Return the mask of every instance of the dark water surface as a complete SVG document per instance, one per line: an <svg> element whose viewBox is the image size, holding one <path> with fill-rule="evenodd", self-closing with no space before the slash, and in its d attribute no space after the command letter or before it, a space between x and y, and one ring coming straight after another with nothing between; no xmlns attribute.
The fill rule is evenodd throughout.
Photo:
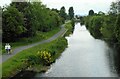
<svg viewBox="0 0 120 79"><path fill-rule="evenodd" d="M91 36L88 30L87 31L85 26L80 26L80 25L78 22L75 26L75 28L73 34L68 37L66 37L68 41L68 48L64 51L59 59L57 59L55 63L51 65L51 68L45 73L39 73L34 77L116 77L117 75L114 69L112 57L110 57L110 53L113 53L113 50L109 48L105 42L101 40L95 39Z"/></svg>

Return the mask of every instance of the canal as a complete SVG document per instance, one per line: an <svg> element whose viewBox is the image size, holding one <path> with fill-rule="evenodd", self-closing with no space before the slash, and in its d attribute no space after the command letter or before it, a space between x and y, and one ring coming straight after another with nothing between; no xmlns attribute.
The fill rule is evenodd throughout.
<svg viewBox="0 0 120 79"><path fill-rule="evenodd" d="M47 72L43 73L38 73L34 76L37 77L116 77L117 75L115 69L114 71L113 59L110 54L114 53L114 52L104 41L96 39L91 36L89 32L86 28L85 26L81 26L80 23L76 23L75 26L74 32L68 37L65 38L68 40L68 47L62 54L59 59L57 59L55 63L52 64L50 69Z"/></svg>

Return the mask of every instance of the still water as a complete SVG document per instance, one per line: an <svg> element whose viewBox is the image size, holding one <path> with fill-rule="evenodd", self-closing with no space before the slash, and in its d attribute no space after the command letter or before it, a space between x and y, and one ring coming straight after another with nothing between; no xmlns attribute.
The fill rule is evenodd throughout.
<svg viewBox="0 0 120 79"><path fill-rule="evenodd" d="M81 26L78 22L75 26L75 28L73 34L68 37L66 37L68 41L68 48L64 51L59 59L57 59L55 63L51 65L51 68L45 73L39 74L41 73L36 74L36 77L113 77L117 76L115 71L114 69L112 57L110 57L110 53L113 53L113 50L110 49L105 42L101 40L95 39L91 36L89 32L86 28L85 26Z"/></svg>

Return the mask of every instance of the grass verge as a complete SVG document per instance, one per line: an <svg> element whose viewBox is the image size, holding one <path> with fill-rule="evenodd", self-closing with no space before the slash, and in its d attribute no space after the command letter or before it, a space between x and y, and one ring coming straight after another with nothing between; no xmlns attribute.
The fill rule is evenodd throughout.
<svg viewBox="0 0 120 79"><path fill-rule="evenodd" d="M8 60L2 64L2 72L3 70L2 75L4 77L11 77L25 68L31 65L35 65L33 64L27 64L29 63L25 61L31 56L36 56L38 51L45 50L50 50L52 54L54 51L55 53L56 54L52 55L52 61L56 61L54 60L59 57L60 53L66 48L67 44L67 40L64 38L59 38L49 43L36 46L28 49L24 50L17 54L13 57ZM43 63L38 63L41 64Z"/></svg>

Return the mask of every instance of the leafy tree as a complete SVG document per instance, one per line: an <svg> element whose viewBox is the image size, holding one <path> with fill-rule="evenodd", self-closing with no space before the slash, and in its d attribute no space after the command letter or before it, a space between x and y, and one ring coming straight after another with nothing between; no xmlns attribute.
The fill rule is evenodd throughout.
<svg viewBox="0 0 120 79"><path fill-rule="evenodd" d="M94 15L94 11L92 10L90 10L89 13L90 16Z"/></svg>
<svg viewBox="0 0 120 79"><path fill-rule="evenodd" d="M120 43L120 14L119 14L116 21L115 30L115 35L119 43Z"/></svg>
<svg viewBox="0 0 120 79"><path fill-rule="evenodd" d="M55 11L57 13L61 12L60 11L56 9L52 8L52 11Z"/></svg>
<svg viewBox="0 0 120 79"><path fill-rule="evenodd" d="M117 14L117 2L112 2L110 6L110 9L109 14L113 14L113 15Z"/></svg>
<svg viewBox="0 0 120 79"><path fill-rule="evenodd" d="M104 17L104 21L100 31L101 31L102 34L104 39L108 41L113 41L114 39L114 35L115 37L114 32L115 27L114 26L116 19L117 18L111 15L108 16L102 16Z"/></svg>
<svg viewBox="0 0 120 79"><path fill-rule="evenodd" d="M29 4L28 2L13 2L9 5L14 6L18 9L18 11L23 13L24 14L27 7L29 7L28 3Z"/></svg>
<svg viewBox="0 0 120 79"><path fill-rule="evenodd" d="M117 6L118 10L118 14L120 14L120 1L118 0L118 8Z"/></svg>
<svg viewBox="0 0 120 79"><path fill-rule="evenodd" d="M5 7L3 11L3 22L5 29L4 27L4 31L3 33L4 37L3 39L7 41L6 38L8 39L9 38L9 42L17 39L15 39L17 36L17 38L30 37L35 36L37 31L46 32L47 32L54 29L55 27L59 27L59 24L60 26L62 20L64 21L66 19L65 17L66 13L65 12L65 8L63 7L61 12L65 13L64 14L63 16L60 17L59 12L56 10L52 10L48 8L47 9L45 5L44 4L43 6L41 2L12 2L9 7ZM12 34L13 32L13 38L10 38ZM8 26L10 30L11 28L11 30L8 31ZM12 27L18 28L13 30L14 29ZM13 9L13 13L12 11ZM60 18L62 17L62 19ZM19 17L19 21L18 19Z"/></svg>
<svg viewBox="0 0 120 79"><path fill-rule="evenodd" d="M6 42L15 41L16 38L19 37L20 34L26 31L24 27L23 28L24 21L23 16L15 7L11 6L10 6L6 8L3 13L2 16L3 20L2 18L3 33L3 42Z"/></svg>
<svg viewBox="0 0 120 79"><path fill-rule="evenodd" d="M73 7L70 7L69 10L69 15L70 19L74 18L74 11Z"/></svg>
<svg viewBox="0 0 120 79"><path fill-rule="evenodd" d="M32 13L31 9L32 11L31 7L32 8L30 3L28 2L13 2L9 5L14 6L18 9L18 11L22 13L24 17L24 27L25 27L27 31L21 34L21 37L27 37L35 35L35 30L33 26L32 28L32 19L31 21L32 17Z"/></svg>
<svg viewBox="0 0 120 79"><path fill-rule="evenodd" d="M101 16L92 16L89 20L88 25L88 29L89 29L91 34L96 38L101 38L102 36L101 32L100 31L100 30L102 26L102 24L104 20Z"/></svg>
<svg viewBox="0 0 120 79"><path fill-rule="evenodd" d="M2 15L2 7L0 5L0 18Z"/></svg>
<svg viewBox="0 0 120 79"><path fill-rule="evenodd" d="M62 17L63 21L63 23L66 19L66 14L67 16L66 11L64 6L62 7L61 7L59 15Z"/></svg>
<svg viewBox="0 0 120 79"><path fill-rule="evenodd" d="M98 15L105 15L105 13L101 11L100 12L99 10Z"/></svg>

